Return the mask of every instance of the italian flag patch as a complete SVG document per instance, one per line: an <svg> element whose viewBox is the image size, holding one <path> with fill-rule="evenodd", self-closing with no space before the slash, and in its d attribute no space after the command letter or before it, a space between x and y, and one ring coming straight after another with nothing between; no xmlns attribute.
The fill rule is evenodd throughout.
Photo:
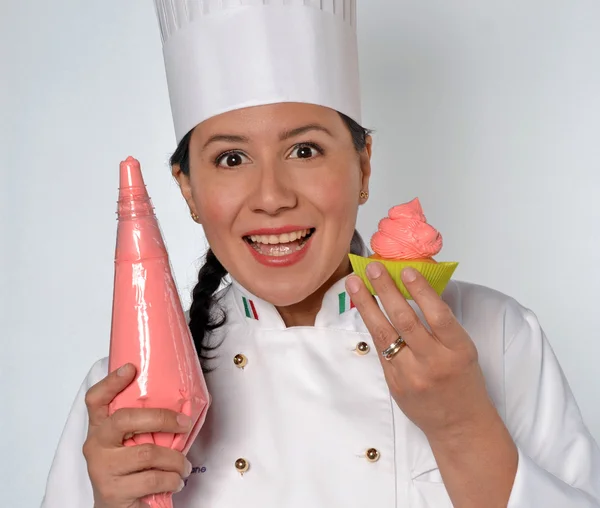
<svg viewBox="0 0 600 508"><path fill-rule="evenodd" d="M259 318L255 307L253 301L248 299L244 297L242 297L244 307L245 311L246 317L250 319L259 320Z"/></svg>
<svg viewBox="0 0 600 508"><path fill-rule="evenodd" d="M343 292L338 295L339 305L339 313L340 315L355 307L347 292Z"/></svg>

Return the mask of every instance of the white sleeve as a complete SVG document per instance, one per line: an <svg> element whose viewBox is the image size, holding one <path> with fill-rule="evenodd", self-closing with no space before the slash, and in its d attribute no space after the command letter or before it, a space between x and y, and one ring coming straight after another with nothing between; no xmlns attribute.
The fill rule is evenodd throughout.
<svg viewBox="0 0 600 508"><path fill-rule="evenodd" d="M600 449L582 420L581 414L567 381L536 317L531 312L526 311L523 325L507 346L505 354L506 422L519 450L519 464L508 508L600 508Z"/></svg>
<svg viewBox="0 0 600 508"><path fill-rule="evenodd" d="M94 364L83 383L75 399L59 442L48 477L45 495L40 508L93 508L94 504L92 489L88 474L86 462L83 455L82 448L87 436L88 426L88 414L85 402L86 391L107 375L108 359L103 359Z"/></svg>

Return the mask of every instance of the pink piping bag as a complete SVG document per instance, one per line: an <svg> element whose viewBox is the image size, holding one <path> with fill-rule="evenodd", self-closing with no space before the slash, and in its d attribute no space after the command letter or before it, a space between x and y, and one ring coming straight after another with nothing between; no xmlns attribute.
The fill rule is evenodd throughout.
<svg viewBox="0 0 600 508"><path fill-rule="evenodd" d="M120 165L120 180L112 321L109 362L110 372L126 363L133 363L137 369L137 377L109 406L110 415L122 408L164 408L185 414L193 420L192 430L187 434L154 433L137 435L125 441L126 446L151 443L187 453L203 425L210 402L210 397L173 277L168 255L154 210L145 186L139 162L130 157ZM173 508L172 493L149 496L143 501L153 508Z"/></svg>

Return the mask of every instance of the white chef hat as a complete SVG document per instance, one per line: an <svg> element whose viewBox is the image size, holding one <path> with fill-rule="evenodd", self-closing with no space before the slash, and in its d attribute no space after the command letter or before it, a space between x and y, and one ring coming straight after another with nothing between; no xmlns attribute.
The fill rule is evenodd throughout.
<svg viewBox="0 0 600 508"><path fill-rule="evenodd" d="M240 108L284 102L310 103L335 109L360 123L361 115L358 57L356 34L356 0L155 0L162 36L165 65L176 136L178 142L196 125L213 116Z"/></svg>

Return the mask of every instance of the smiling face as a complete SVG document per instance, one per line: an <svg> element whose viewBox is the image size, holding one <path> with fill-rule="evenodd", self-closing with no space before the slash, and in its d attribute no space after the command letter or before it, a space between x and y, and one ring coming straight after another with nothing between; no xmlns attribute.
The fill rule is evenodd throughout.
<svg viewBox="0 0 600 508"><path fill-rule="evenodd" d="M327 108L305 104L286 103L236 110L207 120L194 129L189 149L190 173L186 176L175 166L174 172L189 206L199 217L212 250L233 278L258 297L280 307L294 305L306 299L333 278L339 278L349 272L348 253L355 226L361 191L367 191L370 172L370 145L360 154L356 151L349 128L337 112Z"/></svg>

